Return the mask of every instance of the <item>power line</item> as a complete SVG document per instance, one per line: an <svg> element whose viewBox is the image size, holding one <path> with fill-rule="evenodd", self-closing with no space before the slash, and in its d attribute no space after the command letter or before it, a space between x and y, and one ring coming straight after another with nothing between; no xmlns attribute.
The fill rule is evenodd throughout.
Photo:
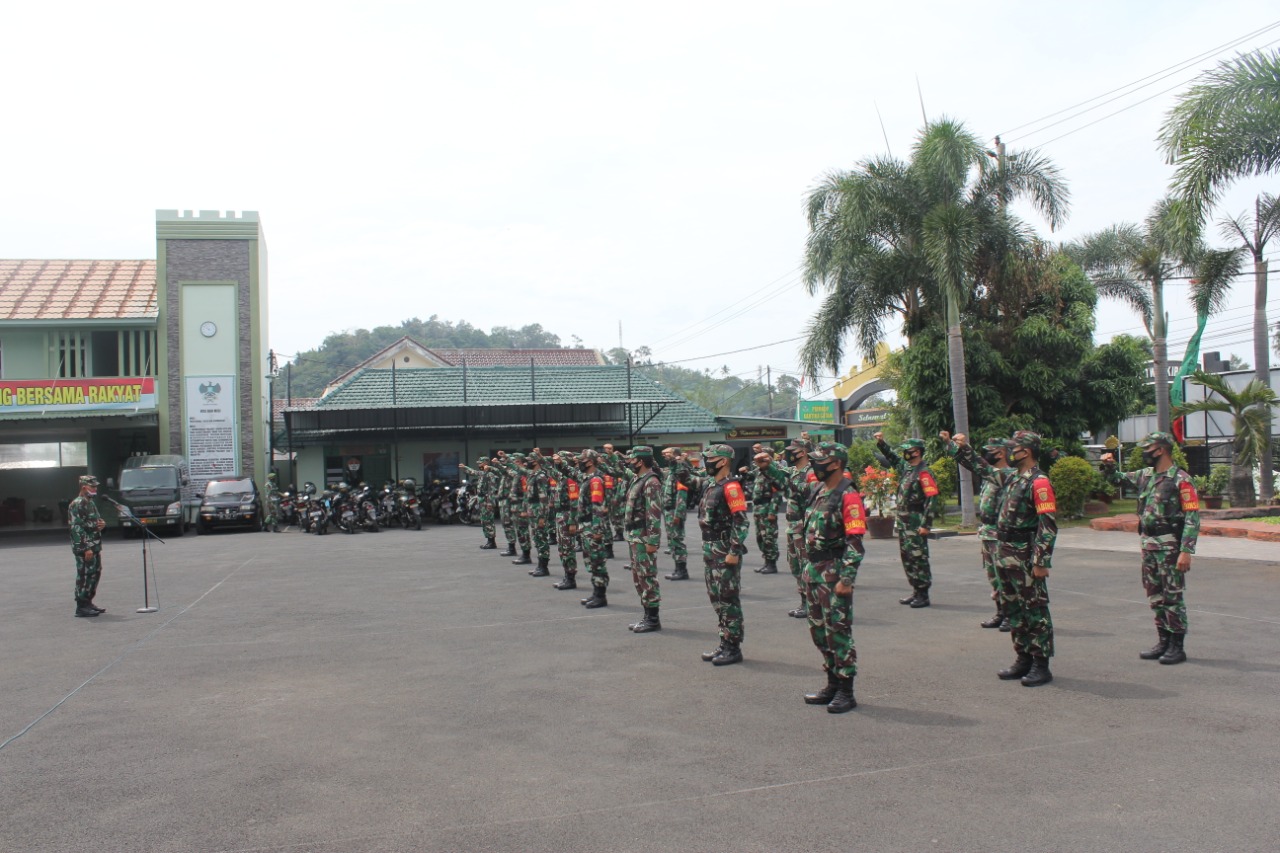
<svg viewBox="0 0 1280 853"><path fill-rule="evenodd" d="M736 350L717 353L701 356L675 360L666 360L654 363L653 366L661 366L667 364L676 364L713 358L761 349L802 340L803 336L796 337Z"/></svg>
<svg viewBox="0 0 1280 853"><path fill-rule="evenodd" d="M699 326L715 318L739 304L774 286L779 282L792 276L802 267L798 264L795 268L779 276L765 285L722 308L718 311L694 323L684 327L664 337L652 342L649 346L654 346L675 337L682 335L686 332Z"/></svg>

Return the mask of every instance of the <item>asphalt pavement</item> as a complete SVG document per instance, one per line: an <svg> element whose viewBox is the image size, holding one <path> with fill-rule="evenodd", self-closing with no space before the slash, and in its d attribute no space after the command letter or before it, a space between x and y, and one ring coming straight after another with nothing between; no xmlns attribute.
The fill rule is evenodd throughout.
<svg viewBox="0 0 1280 853"><path fill-rule="evenodd" d="M1267 543L1207 543L1189 575L1189 662L1173 667L1137 659L1156 637L1141 587L1135 535L1065 530L1049 578L1058 648L1052 685L1031 689L994 677L1013 658L1009 636L977 626L993 610L973 536L934 541L934 606L916 611L896 604L906 588L893 541L871 540L855 593L858 709L837 717L800 699L824 681L805 624L785 615L798 601L791 575L758 576L754 545L744 571L745 663L717 669L699 659L717 640L696 555L691 582L662 582L662 632L633 636L626 627L641 614L624 559L611 560L610 607L587 612L578 603L590 590L562 592L480 545L478 528L433 528L354 535L190 534L153 547L160 610L144 615L140 542L108 540L97 619L73 618L73 561L66 543L6 539L0 546L0 851L817 851L1262 851L1280 848L1280 607L1280 547Z"/></svg>

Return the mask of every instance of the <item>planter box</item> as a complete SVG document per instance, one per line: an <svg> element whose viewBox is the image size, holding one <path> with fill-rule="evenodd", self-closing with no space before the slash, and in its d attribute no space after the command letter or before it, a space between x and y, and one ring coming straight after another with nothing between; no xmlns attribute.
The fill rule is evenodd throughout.
<svg viewBox="0 0 1280 853"><path fill-rule="evenodd" d="M891 517L879 516L869 516L867 519L868 532L871 538L876 539L894 538L894 519Z"/></svg>
<svg viewBox="0 0 1280 853"><path fill-rule="evenodd" d="M1205 509L1222 509L1224 500L1223 496L1213 496L1201 495L1201 501Z"/></svg>

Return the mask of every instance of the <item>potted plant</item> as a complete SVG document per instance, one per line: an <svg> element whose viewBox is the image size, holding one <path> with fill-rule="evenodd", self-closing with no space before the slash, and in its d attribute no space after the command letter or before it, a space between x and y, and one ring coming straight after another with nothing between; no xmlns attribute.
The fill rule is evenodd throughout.
<svg viewBox="0 0 1280 853"><path fill-rule="evenodd" d="M898 480L895 472L867 466L858 482L865 503L869 509L874 511L875 515L868 515L867 522L869 535L873 538L892 538L894 519L887 515L887 511L892 505L897 494Z"/></svg>
<svg viewBox="0 0 1280 853"><path fill-rule="evenodd" d="M1211 468L1209 476L1193 476L1192 480L1201 498L1203 509L1221 509L1223 505L1223 497L1230 480L1230 467L1225 465L1218 465Z"/></svg>

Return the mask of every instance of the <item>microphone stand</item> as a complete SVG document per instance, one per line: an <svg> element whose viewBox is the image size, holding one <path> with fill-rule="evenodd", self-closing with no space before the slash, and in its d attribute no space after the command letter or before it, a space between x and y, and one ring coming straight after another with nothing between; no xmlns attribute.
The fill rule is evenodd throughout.
<svg viewBox="0 0 1280 853"><path fill-rule="evenodd" d="M144 583L144 607L136 609L138 613L153 613L158 611L158 606L150 606L149 597L148 568L149 548L149 541L153 539L165 545L165 541L144 525L140 518L133 513L129 508L104 494L102 497L115 507L122 517L132 520L143 534L141 538L143 579ZM157 588L157 605L159 604L158 586Z"/></svg>

